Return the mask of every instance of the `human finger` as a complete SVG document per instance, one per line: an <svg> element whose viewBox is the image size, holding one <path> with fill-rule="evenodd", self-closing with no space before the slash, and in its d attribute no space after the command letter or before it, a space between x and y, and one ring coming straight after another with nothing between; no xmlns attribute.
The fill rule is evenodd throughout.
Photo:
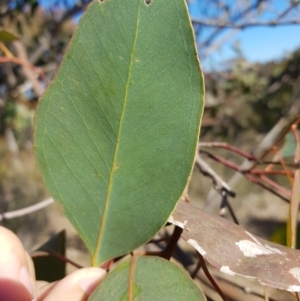
<svg viewBox="0 0 300 301"><path fill-rule="evenodd" d="M104 277L106 273L104 269L98 268L83 268L67 276L63 279L59 281L54 285L52 284L48 284L53 287L48 291L46 296L40 300L47 301L83 301L87 300L90 295L96 287L101 281Z"/></svg>
<svg viewBox="0 0 300 301"><path fill-rule="evenodd" d="M35 295L34 286L35 276L32 262L18 237L14 233L7 229L0 226L0 300L11 301L28 301L35 300Z"/></svg>

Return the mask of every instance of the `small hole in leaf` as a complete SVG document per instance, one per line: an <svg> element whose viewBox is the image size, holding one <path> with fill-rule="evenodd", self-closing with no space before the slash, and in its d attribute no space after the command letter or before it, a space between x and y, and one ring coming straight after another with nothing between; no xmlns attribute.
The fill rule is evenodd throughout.
<svg viewBox="0 0 300 301"><path fill-rule="evenodd" d="M152 2L152 0L145 0L145 4L148 5L150 5Z"/></svg>

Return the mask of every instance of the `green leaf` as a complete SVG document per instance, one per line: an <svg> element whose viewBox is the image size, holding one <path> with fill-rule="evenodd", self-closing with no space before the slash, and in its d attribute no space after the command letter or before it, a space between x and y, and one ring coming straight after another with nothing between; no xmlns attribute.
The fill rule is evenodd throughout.
<svg viewBox="0 0 300 301"><path fill-rule="evenodd" d="M296 143L295 138L292 132L289 132L285 137L285 142L281 150L281 156L284 158L290 157L294 156L294 155L296 148ZM298 135L300 135L300 130L298 130Z"/></svg>
<svg viewBox="0 0 300 301"><path fill-rule="evenodd" d="M6 43L8 42L12 42L16 40L19 40L19 36L15 33L14 33L2 28L0 28L0 42Z"/></svg>
<svg viewBox="0 0 300 301"><path fill-rule="evenodd" d="M286 246L287 244L287 226L288 225L284 224L274 231L271 236L270 239L272 242ZM298 224L296 234L297 232L297 237L296 242L297 240L296 249L300 249L300 224Z"/></svg>
<svg viewBox="0 0 300 301"><path fill-rule="evenodd" d="M158 257L152 257L138 256L133 264L131 260L126 261L107 276L93 293L88 300L93 301L151 301L155 300L172 301L181 301L185 300L192 301L202 301L206 300L204 295L192 280L183 270L173 263Z"/></svg>
<svg viewBox="0 0 300 301"><path fill-rule="evenodd" d="M66 53L56 78L41 98L36 114L35 147L36 156L47 186L55 200L63 203L65 212L89 248L94 266L112 258L125 254L146 242L163 226L182 194L191 172L199 133L199 126L202 113L204 88L185 0L155 0L148 6L144 0L107 0L93 2L83 16Z"/></svg>

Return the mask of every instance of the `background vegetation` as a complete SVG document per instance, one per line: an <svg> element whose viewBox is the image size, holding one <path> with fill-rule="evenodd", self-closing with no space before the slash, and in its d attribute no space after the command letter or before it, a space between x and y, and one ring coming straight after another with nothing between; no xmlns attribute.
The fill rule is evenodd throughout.
<svg viewBox="0 0 300 301"><path fill-rule="evenodd" d="M255 178L253 172L238 172L248 159L233 152L231 147L237 147L258 159L265 155L262 160L280 163L274 170L284 170L288 166L294 174L296 144L289 128L294 123L299 132L300 96L300 50L296 50L278 60L264 63L251 63L245 58L238 45L235 45L236 58L225 63L217 69L205 68L206 94L206 107L202 123L200 151L200 158L210 166L229 186L226 196L237 219L248 230L269 240L272 236L285 244L283 227L289 219L289 207L292 186L287 172L267 174L272 183L261 177ZM68 256L84 265L90 263L85 248L73 229L63 216L59 205L55 204L47 209L12 219L6 218L5 213L37 203L48 197L34 158L32 144L33 118L37 101L55 74L74 30L76 21L87 6L89 1L17 1L0 1L0 191L0 213L2 213L2 224L10 228L18 234L29 251L33 251L53 234L64 228L67 229ZM235 32L256 26L284 26L289 24L300 28L300 1L288 1L287 8L279 10L275 1L260 0L254 1L228 1L214 0L200 6L199 15L192 19L198 44L200 59L204 60L218 50ZM220 203L224 200L223 189L210 172L204 172L202 161L195 168L189 189L190 201L215 214L219 214ZM217 274L222 283L221 287L232 300L242 300L246 296L241 294L249 286L242 281L233 284L224 276ZM204 292L214 300L220 300L208 283L201 283ZM255 292L251 300L262 300L263 294L254 286L250 288ZM271 300L289 300L277 293L270 296ZM208 145L212 142L227 143L225 147L218 145ZM270 170L270 164L264 164L262 170ZM230 210L221 213L230 218Z"/></svg>

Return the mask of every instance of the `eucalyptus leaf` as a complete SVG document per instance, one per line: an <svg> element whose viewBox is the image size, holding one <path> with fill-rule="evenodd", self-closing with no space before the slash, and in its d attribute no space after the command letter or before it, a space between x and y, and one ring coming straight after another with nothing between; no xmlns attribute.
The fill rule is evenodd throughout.
<svg viewBox="0 0 300 301"><path fill-rule="evenodd" d="M0 42L6 43L16 41L14 40L19 40L19 36L17 34L10 31L6 29L2 28L0 28Z"/></svg>
<svg viewBox="0 0 300 301"><path fill-rule="evenodd" d="M177 206L169 220L169 222L183 229L181 237L197 250L198 253L213 266L225 274L232 276L238 275L250 278L257 278L262 285L284 290L300 292L300 251L270 242L256 236L228 220L220 217L211 215L186 202L179 202Z"/></svg>
<svg viewBox="0 0 300 301"><path fill-rule="evenodd" d="M143 0L106 0L92 2L82 18L74 35L55 79L43 95L37 109L35 124L35 148L36 156L46 184L55 200L63 203L65 213L87 245L92 256L93 265L97 266L107 260L127 253L146 242L164 225L183 192L191 172L196 148L203 105L203 81L185 0L156 0L148 4Z"/></svg>
<svg viewBox="0 0 300 301"><path fill-rule="evenodd" d="M296 149L296 143L295 138L292 132L289 132L285 137L285 142L281 150L281 155L283 158L292 157L293 157ZM300 130L298 130L298 135L300 135Z"/></svg>
<svg viewBox="0 0 300 301"><path fill-rule="evenodd" d="M185 300L192 301L203 301L207 299L190 277L179 267L173 263L158 257L154 257L138 256L134 262L128 260L117 268L106 277L90 297L88 301L151 301L155 300L172 301L181 301Z"/></svg>

